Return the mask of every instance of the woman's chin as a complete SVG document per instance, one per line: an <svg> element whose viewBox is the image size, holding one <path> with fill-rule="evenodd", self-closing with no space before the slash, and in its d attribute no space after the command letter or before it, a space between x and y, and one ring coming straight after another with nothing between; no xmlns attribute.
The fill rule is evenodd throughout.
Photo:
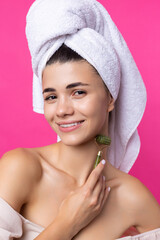
<svg viewBox="0 0 160 240"><path fill-rule="evenodd" d="M78 146L82 145L81 146L92 142L95 143L95 138L91 137L90 138L88 137L83 137L79 138L81 137L69 136L62 136L60 137L62 142L62 143L68 146Z"/></svg>
<svg viewBox="0 0 160 240"><path fill-rule="evenodd" d="M62 143L68 146L78 146L84 143L84 140L75 139L73 138L74 139L70 138L64 138L66 137L62 138L64 137L61 138Z"/></svg>

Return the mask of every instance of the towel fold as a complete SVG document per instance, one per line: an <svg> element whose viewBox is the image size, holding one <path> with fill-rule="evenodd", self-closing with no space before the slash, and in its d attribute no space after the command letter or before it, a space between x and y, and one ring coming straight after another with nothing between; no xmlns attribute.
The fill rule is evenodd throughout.
<svg viewBox="0 0 160 240"><path fill-rule="evenodd" d="M44 113L43 107L42 84L42 72L45 67L46 63L55 52L63 43L75 51L95 67L115 100L115 107L111 114L109 121L109 134L112 140L108 153L108 160L117 168L128 173L134 163L138 155L140 148L140 141L137 128L142 118L146 104L146 90L143 81L136 65L124 39L104 7L98 2L94 0L36 0L31 6L27 15L26 34L32 58L32 66L34 74L33 81L33 111L40 113Z"/></svg>
<svg viewBox="0 0 160 240"><path fill-rule="evenodd" d="M2 198L0 196L0 240L11 240L15 239L28 240L32 240L36 238L44 229L45 228L32 222L25 218L11 207L11 205Z"/></svg>
<svg viewBox="0 0 160 240"><path fill-rule="evenodd" d="M20 238L22 235L22 221L18 214L1 198L0 199L0 239L3 240L9 240L15 238Z"/></svg>

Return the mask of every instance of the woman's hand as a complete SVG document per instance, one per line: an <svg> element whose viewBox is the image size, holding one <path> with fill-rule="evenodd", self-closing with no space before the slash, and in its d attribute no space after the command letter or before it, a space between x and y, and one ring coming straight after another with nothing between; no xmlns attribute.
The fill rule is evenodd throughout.
<svg viewBox="0 0 160 240"><path fill-rule="evenodd" d="M71 227L72 227L72 231L71 236L74 237L79 231L90 223L101 211L107 198L110 189L106 188L105 183L105 179L103 179L102 172L104 168L104 164L102 164L106 162L103 159L93 171L92 171L84 185L74 191L71 192L63 201L60 206L59 211L57 217L63 221L65 221L69 222Z"/></svg>

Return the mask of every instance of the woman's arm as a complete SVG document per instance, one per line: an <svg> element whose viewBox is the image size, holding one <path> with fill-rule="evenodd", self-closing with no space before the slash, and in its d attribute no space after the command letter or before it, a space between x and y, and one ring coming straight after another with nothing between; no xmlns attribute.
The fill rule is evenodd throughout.
<svg viewBox="0 0 160 240"><path fill-rule="evenodd" d="M22 220L18 213L21 209L22 205L28 201L28 197L39 180L41 175L41 169L36 157L30 154L24 149L16 149L11 151L4 154L0 161L0 239L9 240L19 238L23 235L23 227L22 229L23 224Z"/></svg>
<svg viewBox="0 0 160 240"><path fill-rule="evenodd" d="M40 164L37 157L32 154L28 151L26 149L18 148L19 149L12 150L4 154L0 160L0 197L1 197L5 200L18 212L20 212L20 210L23 204L27 202L30 195L32 191L39 181L41 177L41 169Z"/></svg>
<svg viewBox="0 0 160 240"><path fill-rule="evenodd" d="M136 180L136 182L134 186L135 189L134 190L136 194L135 197L136 210L135 215L136 223L136 227L140 233L158 228L160 228L160 206L159 204L151 193L148 189L148 188L143 185L139 180Z"/></svg>
<svg viewBox="0 0 160 240"><path fill-rule="evenodd" d="M45 240L43 239L50 240L71 240L74 235L74 233L72 231L72 224L71 226L69 222L64 222L63 219L60 219L56 218L46 229L35 238L35 240Z"/></svg>
<svg viewBox="0 0 160 240"><path fill-rule="evenodd" d="M139 233L141 233L156 229L156 228L160 228L160 206L159 204L149 190L137 179L131 176L128 176L128 177L124 179L124 183L122 188L121 189L120 205L121 209L123 209L127 216L126 219L129 219L129 221L131 225L129 226L135 226Z"/></svg>

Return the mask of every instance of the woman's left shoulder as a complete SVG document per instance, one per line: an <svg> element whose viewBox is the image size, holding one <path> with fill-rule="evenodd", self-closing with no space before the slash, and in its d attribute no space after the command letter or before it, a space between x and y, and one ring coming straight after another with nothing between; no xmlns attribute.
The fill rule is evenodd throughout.
<svg viewBox="0 0 160 240"><path fill-rule="evenodd" d="M120 181L121 183L119 189L119 198L121 206L125 211L128 216L129 217L133 219L133 225L137 228L139 232L143 232L151 230L160 227L160 205L149 190L141 181L134 177L128 174L122 174Z"/></svg>

